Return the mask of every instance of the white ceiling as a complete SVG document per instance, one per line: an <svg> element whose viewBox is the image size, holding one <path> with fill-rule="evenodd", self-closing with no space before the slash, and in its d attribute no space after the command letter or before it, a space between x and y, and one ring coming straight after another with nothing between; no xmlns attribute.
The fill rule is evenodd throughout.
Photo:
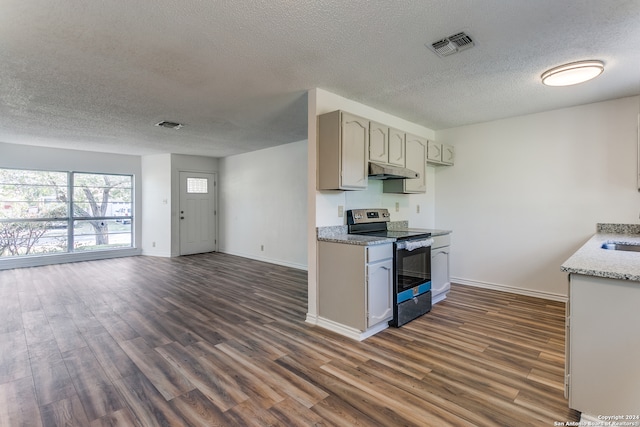
<svg viewBox="0 0 640 427"><path fill-rule="evenodd" d="M224 156L306 139L306 91L316 86L435 130L638 94L640 90L640 0L383 0L294 0L144 1L0 0L0 142L16 143L131 154L173 153ZM562 89L542 86L539 75L552 66L583 59L599 59L605 61L605 73L591 82ZM477 44L472 49L441 59L425 46L460 31L466 31ZM163 119L186 124L180 131L153 126Z"/></svg>

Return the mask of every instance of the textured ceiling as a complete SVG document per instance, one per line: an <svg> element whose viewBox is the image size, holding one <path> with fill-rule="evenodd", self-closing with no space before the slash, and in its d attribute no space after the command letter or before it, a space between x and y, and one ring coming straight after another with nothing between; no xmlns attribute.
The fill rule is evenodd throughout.
<svg viewBox="0 0 640 427"><path fill-rule="evenodd" d="M142 1L0 0L0 142L16 143L133 154L172 153L224 156L306 139L306 90L319 87L435 130L632 95L640 93L640 0L503 0L311 1L307 0L199 1ZM552 66L583 59L603 59L606 73L590 82L563 89L541 86L538 76ZM472 49L441 59L424 45L460 31L466 31L477 44ZM178 131L154 126L163 119L186 124Z"/></svg>

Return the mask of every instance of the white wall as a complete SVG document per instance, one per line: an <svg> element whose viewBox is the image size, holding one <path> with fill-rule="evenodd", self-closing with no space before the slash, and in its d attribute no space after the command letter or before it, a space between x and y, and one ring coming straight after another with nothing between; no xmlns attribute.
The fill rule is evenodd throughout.
<svg viewBox="0 0 640 427"><path fill-rule="evenodd" d="M167 257L171 257L171 206L172 200L171 187L171 154L159 154L142 156L142 241L143 255Z"/></svg>
<svg viewBox="0 0 640 427"><path fill-rule="evenodd" d="M427 193L407 195L401 194L382 194L382 181L370 180L366 191L317 191L317 116L334 110L343 110L424 138L433 139L435 135L434 131L403 119L320 89L312 89L308 95L308 128L309 148L307 161L308 167L308 195L309 217L307 233L308 269L308 308L307 321L314 323L317 315L317 255L316 226L346 225L346 217L338 217L338 206L344 206L344 209L377 207L390 209L392 220L408 220L411 227L433 228L435 224L434 198L435 192L435 168L427 167ZM395 202L399 203L399 212L395 210ZM416 213L416 206L420 204L420 214Z"/></svg>
<svg viewBox="0 0 640 427"><path fill-rule="evenodd" d="M220 212L219 219L219 251L306 270L307 264L307 141L300 141L252 152L219 159L220 182L219 199Z"/></svg>
<svg viewBox="0 0 640 427"><path fill-rule="evenodd" d="M452 229L451 272L453 281L503 289L560 299L567 295L567 279L559 266L594 233L597 222L637 223L640 211L640 197L636 186L639 97L621 99L435 132L437 141L454 145L456 149L456 166L436 170L437 187L435 215L437 228Z"/></svg>
<svg viewBox="0 0 640 427"><path fill-rule="evenodd" d="M136 255L140 253L141 241L141 207L142 203L141 178L141 160L139 156L135 156L93 152L77 150L60 149L3 143L0 142L0 168L7 168L44 170L90 172L112 174L134 174L134 249L119 251L101 251L82 253L62 254L50 257L24 258L12 261L16 266L39 265L55 262L67 262L79 260L104 258L118 254Z"/></svg>

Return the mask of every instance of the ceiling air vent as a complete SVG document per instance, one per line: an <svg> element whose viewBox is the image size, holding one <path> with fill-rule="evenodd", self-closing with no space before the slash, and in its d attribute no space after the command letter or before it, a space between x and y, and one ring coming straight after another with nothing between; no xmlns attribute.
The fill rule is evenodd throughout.
<svg viewBox="0 0 640 427"><path fill-rule="evenodd" d="M448 56L455 53L469 48L474 46L474 42L468 35L463 32L461 32L438 41L430 45L435 53L442 57Z"/></svg>
<svg viewBox="0 0 640 427"><path fill-rule="evenodd" d="M156 126L158 126L166 128L173 129L177 130L183 127L183 124L182 124L175 122L166 121L162 121L156 124Z"/></svg>

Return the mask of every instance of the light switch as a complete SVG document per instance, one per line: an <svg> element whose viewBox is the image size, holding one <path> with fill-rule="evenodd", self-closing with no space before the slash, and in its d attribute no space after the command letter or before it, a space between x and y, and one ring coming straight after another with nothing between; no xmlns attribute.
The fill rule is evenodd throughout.
<svg viewBox="0 0 640 427"><path fill-rule="evenodd" d="M420 204L416 205L416 213L418 213L419 215L420 211L420 205L418 205Z"/></svg>

